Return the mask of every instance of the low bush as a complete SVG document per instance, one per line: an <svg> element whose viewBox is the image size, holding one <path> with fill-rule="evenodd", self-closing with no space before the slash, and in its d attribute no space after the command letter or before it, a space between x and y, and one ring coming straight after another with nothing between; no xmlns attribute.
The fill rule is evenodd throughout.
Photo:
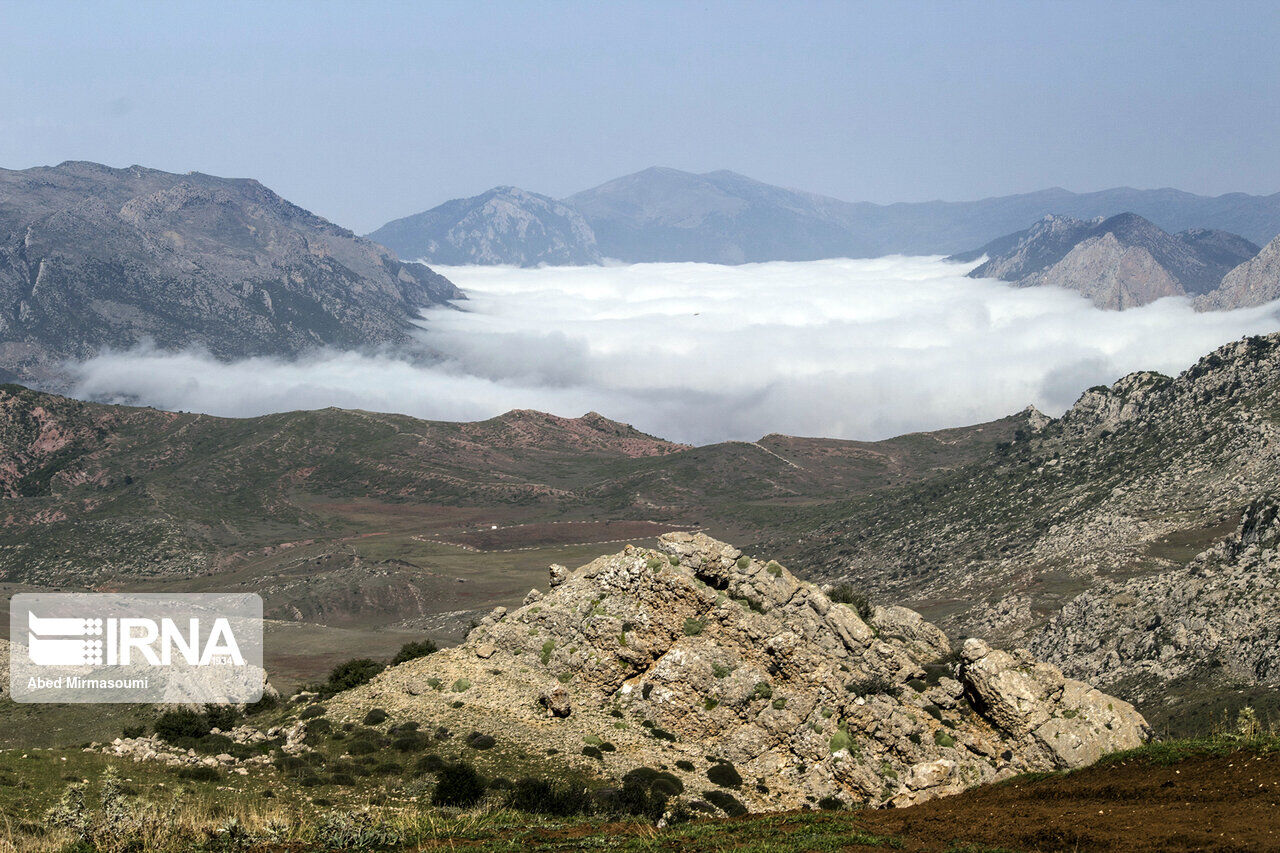
<svg viewBox="0 0 1280 853"><path fill-rule="evenodd" d="M468 747L478 750L486 750L490 749L496 745L496 740L493 736L477 732L473 732L466 737L465 742Z"/></svg>
<svg viewBox="0 0 1280 853"><path fill-rule="evenodd" d="M506 799L506 807L521 811L557 817L566 817L590 813L595 805L589 792L584 787L566 783L559 783L532 777L525 777L515 781Z"/></svg>
<svg viewBox="0 0 1280 853"><path fill-rule="evenodd" d="M716 785L723 787L740 787L743 781L733 764L726 762L719 762L712 765L707 771L707 778Z"/></svg>
<svg viewBox="0 0 1280 853"><path fill-rule="evenodd" d="M721 790L710 790L703 792L703 797L730 817L737 817L747 813L747 809L742 803L729 793Z"/></svg>
<svg viewBox="0 0 1280 853"><path fill-rule="evenodd" d="M834 586L828 596L833 602L847 605L854 609L863 620L869 619L872 613L872 607L869 599L864 594L857 592L851 584L846 582Z"/></svg>
<svg viewBox="0 0 1280 853"><path fill-rule="evenodd" d="M211 726L207 717L202 713L187 708L180 708L163 712L154 724L155 733L162 739L171 743L181 738L200 738L210 733Z"/></svg>
<svg viewBox="0 0 1280 853"><path fill-rule="evenodd" d="M358 658L346 661L335 666L329 674L326 686L327 691L335 693L354 688L368 682L385 668L385 664L366 658Z"/></svg>
<svg viewBox="0 0 1280 853"><path fill-rule="evenodd" d="M476 805L485 796L486 786L484 780L471 764L464 762L444 765L437 773L437 784L432 796L433 805L466 808Z"/></svg>
<svg viewBox="0 0 1280 853"><path fill-rule="evenodd" d="M365 716L362 721L365 726L375 726L384 722L389 718L389 714L384 709L378 708L373 708Z"/></svg>
<svg viewBox="0 0 1280 853"><path fill-rule="evenodd" d="M419 641L412 641L404 644L391 660L391 665L397 665L412 660L427 656L438 651L438 646L430 639Z"/></svg>

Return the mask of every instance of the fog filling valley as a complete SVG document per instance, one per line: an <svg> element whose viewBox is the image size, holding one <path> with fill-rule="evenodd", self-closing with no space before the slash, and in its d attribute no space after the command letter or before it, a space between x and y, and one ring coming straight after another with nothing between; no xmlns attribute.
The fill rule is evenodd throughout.
<svg viewBox="0 0 1280 853"><path fill-rule="evenodd" d="M1016 289L1000 281L965 278L969 268L932 258L890 258L724 266L688 263L566 268L436 267L469 295L461 310L433 309L422 320L424 344L442 357L430 364L395 354L324 352L296 361L255 358L225 364L197 351L174 353L146 349L106 353L75 367L75 396L130 401L168 409L237 416L331 406L403 413L427 419L476 420L524 407L573 417L592 410L665 438L693 443L756 438L768 433L867 439L996 419L1033 403L1054 416L1068 408L1084 389L1141 369L1176 374L1225 341L1277 329L1277 304L1228 312L1195 313L1186 299L1171 298L1122 312L1101 311L1076 293L1050 288Z"/></svg>

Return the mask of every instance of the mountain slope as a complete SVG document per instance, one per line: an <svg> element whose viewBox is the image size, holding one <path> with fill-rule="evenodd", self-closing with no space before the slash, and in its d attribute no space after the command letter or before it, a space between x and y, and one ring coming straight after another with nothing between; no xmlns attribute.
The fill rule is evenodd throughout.
<svg viewBox="0 0 1280 853"><path fill-rule="evenodd" d="M722 263L958 253L1008 235L1048 215L1079 219L1106 218L1128 210L1170 233L1218 229L1261 244L1280 234L1280 194L1258 196L1236 193L1210 198L1170 189L1148 190L1121 188L1081 194L1059 188L973 201L881 204L850 202L767 184L725 170L700 174L654 166L570 196L559 209L547 198L503 187L472 199L453 200L431 211L388 224L374 233L404 257L448 258L450 262L524 264L594 262L590 242L595 240L599 254L626 262L679 261ZM1218 265L1234 266L1239 249L1230 239L1215 247L1214 235L1182 235L1204 257L1219 255ZM586 233L564 209L575 209L585 219Z"/></svg>
<svg viewBox="0 0 1280 853"><path fill-rule="evenodd" d="M602 259L593 232L576 210L550 198L513 187L498 187L473 198L452 200L428 211L390 222L367 236L390 248L401 258L450 265L481 264L512 264L521 266L597 264Z"/></svg>
<svg viewBox="0 0 1280 853"><path fill-rule="evenodd" d="M1254 501L1275 496L1280 486L1280 339L1280 333L1229 343L1174 379L1151 373L1131 374L1110 387L1090 388L1064 416L1037 430L1026 430L998 456L924 481L858 498L841 505L794 509L772 542L811 575L848 578L871 593L911 605L950 630L998 638L1032 638L1074 598L1109 582L1121 583L1177 570L1236 531L1243 511ZM1257 683L1245 672L1197 686L1197 697L1220 695ZM1065 654L1048 658L1076 678L1105 679L1105 672L1090 668L1090 658ZM1222 642L1242 642L1256 626L1246 620L1232 622Z"/></svg>
<svg viewBox="0 0 1280 853"><path fill-rule="evenodd" d="M696 175L673 169L654 167L573 195L564 201L579 210L595 232L602 254L630 262L695 261L733 264L777 260L795 261L844 256L860 257L874 252L874 245L850 232L844 218L848 204L831 198L771 186L725 170Z"/></svg>
<svg viewBox="0 0 1280 853"><path fill-rule="evenodd" d="M968 274L974 278L997 278L1024 286L1055 286L1080 291L1101 307L1119 310L1144 304L1164 296L1205 294L1215 289L1229 270L1257 254L1259 247L1235 235L1198 228L1170 236L1143 217L1127 213L1100 220L1083 221L1059 216L1048 216L1028 229L993 241L982 248L949 258L958 261L972 261L984 255L989 259Z"/></svg>
<svg viewBox="0 0 1280 853"><path fill-rule="evenodd" d="M292 355L315 346L356 347L407 342L418 310L461 296L449 281L418 264L403 264L382 248L283 200L255 181L225 179L196 173L180 175L141 168L114 169L92 163L70 162L22 171L0 170L0 369L21 377L44 378L57 360L86 358L103 347L126 348L148 340L165 349L201 345L217 356Z"/></svg>
<svg viewBox="0 0 1280 853"><path fill-rule="evenodd" d="M1199 310L1220 310L1261 305L1280 298L1280 236L1266 245L1255 257L1242 263L1226 274L1218 288L1198 299L1196 305Z"/></svg>

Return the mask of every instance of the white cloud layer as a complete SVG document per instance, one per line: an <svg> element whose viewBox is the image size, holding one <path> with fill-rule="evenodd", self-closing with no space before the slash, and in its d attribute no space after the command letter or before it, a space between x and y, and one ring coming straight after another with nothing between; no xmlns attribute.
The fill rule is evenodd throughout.
<svg viewBox="0 0 1280 853"><path fill-rule="evenodd" d="M77 396L132 399L159 407L239 416L330 405L403 413L431 419L468 420L492 416L512 408L533 408L573 417L591 409L664 437L698 443L782 433L867 439L994 419L1032 404L1058 415L1088 387L1143 368L1174 374L1225 341L1280 328L1276 305L1230 312L1195 313L1185 299L1167 299L1128 312L1103 312L1075 293L1048 288L1016 289L998 281L964 278L966 269L931 258L891 257L879 259L760 264L734 267L699 264L647 264L611 267L520 269L485 267L440 268L471 297L464 311L431 310L424 321L424 338L444 359L430 366L391 354L322 353L300 361L253 359L227 364L195 352L176 354L144 350L104 354L78 366Z"/></svg>

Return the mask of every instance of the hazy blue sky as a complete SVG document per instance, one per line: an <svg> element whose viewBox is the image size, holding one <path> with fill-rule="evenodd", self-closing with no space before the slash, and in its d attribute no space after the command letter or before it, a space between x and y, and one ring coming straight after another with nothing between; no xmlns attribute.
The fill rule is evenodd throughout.
<svg viewBox="0 0 1280 853"><path fill-rule="evenodd" d="M854 200L968 199L1060 185L1072 189L1175 186L1200 193L1280 191L1280 13L1274 3L1186 2L674 3L259 3L3 3L0 13L0 166L19 168L76 159L257 178L297 203L361 232L444 200L508 183L559 196L656 163L696 171L729 168L757 178Z"/></svg>

